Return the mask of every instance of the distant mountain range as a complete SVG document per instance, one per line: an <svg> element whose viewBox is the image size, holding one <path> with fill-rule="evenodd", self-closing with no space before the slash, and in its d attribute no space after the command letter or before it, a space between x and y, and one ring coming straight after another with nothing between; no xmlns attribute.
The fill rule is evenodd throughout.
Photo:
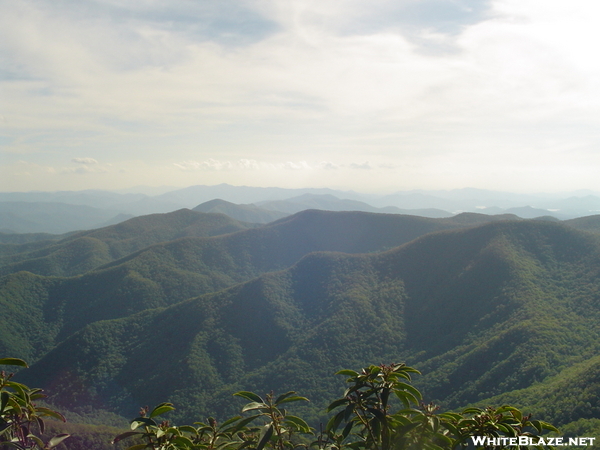
<svg viewBox="0 0 600 450"><path fill-rule="evenodd" d="M445 408L510 401L534 412L541 419L572 427L599 417L600 269L600 215L568 220L525 220L512 215L460 214L446 218L350 211L307 210L261 225L238 221L223 214L186 210L136 217L116 225L56 238L2 244L0 264L0 354L28 359L33 366L17 375L19 380L47 389L52 403L68 411L86 405L133 417L139 407L170 400L177 405L174 420L199 420L212 413L218 417L237 412L238 404L230 394L241 389L263 392L295 390L313 399L305 411L313 421L323 420L323 406L340 388L332 374L341 368L404 361L424 372L415 382L427 395L426 401L437 401ZM243 207L250 214L262 214L261 208ZM232 207L220 201L204 207Z"/></svg>
<svg viewBox="0 0 600 450"><path fill-rule="evenodd" d="M96 228L120 222L134 216L170 212L183 208L192 209L198 207L201 212L222 212L237 220L264 223L307 209L398 213L440 218L447 217L463 212L476 212L488 214L515 214L522 218L553 217L562 220L592 215L600 212L600 195L589 192L579 192L560 195L526 195L471 189L462 189L447 191L407 191L386 195L361 194L353 191L339 191L328 189L294 189L250 187L223 184L214 186L193 186L153 195L132 192L122 193L106 191L18 192L0 193L0 233L47 233L60 234L73 231ZM239 205L236 210L232 204Z"/></svg>

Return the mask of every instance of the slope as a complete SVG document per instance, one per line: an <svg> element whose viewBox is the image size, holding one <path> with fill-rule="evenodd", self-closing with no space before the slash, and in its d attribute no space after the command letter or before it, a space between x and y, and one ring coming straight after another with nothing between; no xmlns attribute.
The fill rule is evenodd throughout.
<svg viewBox="0 0 600 450"><path fill-rule="evenodd" d="M491 223L475 228L430 234L383 254L353 255L314 252L284 271L270 273L218 293L209 294L160 309L145 311L117 320L92 323L71 336L34 365L26 380L56 390L54 400L68 406L83 400L128 414L137 406L170 400L179 404L179 418L196 419L205 414L226 414L236 410L230 394L237 389L284 391L294 389L314 399L313 415L340 389L330 374L341 368L403 360L422 369L424 375L418 383L434 399L452 408L519 388L527 388L597 354L599 338L600 244L596 237L550 222L523 221ZM579 418L575 410L568 418Z"/></svg>
<svg viewBox="0 0 600 450"><path fill-rule="evenodd" d="M0 275L24 270L43 275L68 276L84 273L97 267L128 255L150 245L187 236L199 237L220 235L254 227L255 225L240 222L221 214L206 214L184 209L170 213L149 215L133 218L121 223L96 230L80 232L55 242L49 242L41 249L30 250L32 245L22 245L22 251L18 252L14 247L6 248L11 254L0 258Z"/></svg>
<svg viewBox="0 0 600 450"><path fill-rule="evenodd" d="M236 204L219 199L215 199L202 203L191 210L208 213L220 213L225 214L237 220L254 223L268 223L286 217L288 213L273 211L259 207L253 204Z"/></svg>

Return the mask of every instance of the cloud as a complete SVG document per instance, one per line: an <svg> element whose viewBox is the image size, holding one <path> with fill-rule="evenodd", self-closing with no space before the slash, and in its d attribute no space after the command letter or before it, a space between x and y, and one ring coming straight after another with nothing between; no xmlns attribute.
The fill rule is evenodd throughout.
<svg viewBox="0 0 600 450"><path fill-rule="evenodd" d="M214 171L229 170L233 168L233 164L228 161L224 161L224 162L213 159L209 159L201 162L193 161L186 161L179 163L174 163L175 166L180 169L185 171L196 170L209 170Z"/></svg>
<svg viewBox="0 0 600 450"><path fill-rule="evenodd" d="M104 167L90 167L87 165L83 164L77 167L67 167L60 169L60 173L67 174L76 174L81 175L97 173L107 173L108 169Z"/></svg>
<svg viewBox="0 0 600 450"><path fill-rule="evenodd" d="M296 162L288 161L284 163L279 165L281 167L285 169L292 170L300 170L311 169L311 167L306 161L302 161Z"/></svg>
<svg viewBox="0 0 600 450"><path fill-rule="evenodd" d="M73 158L71 161L75 163L84 164L98 164L98 161L92 158Z"/></svg>
<svg viewBox="0 0 600 450"><path fill-rule="evenodd" d="M165 167L165 153L175 163L173 172L205 170L223 176L245 170L249 181L258 170L287 170L286 174L325 185L335 178L340 185L345 171L323 173L325 169L363 169L400 166L423 168L415 179L440 183L448 161L454 162L454 173L466 173L476 160L479 173L490 173L494 160L535 170L537 160L558 168L572 164L573 144L581 155L581 167L589 166L600 143L600 61L593 57L600 32L596 22L600 8L596 2L576 0L567 4L552 0L380 0L333 0L329 2L264 0L224 0L220 2L159 1L127 2L119 0L77 3L46 0L22 0L18 2L0 2L0 93L3 99L2 134L15 142L4 145L3 155L27 152L55 168L81 148L110 160L143 160L153 167ZM73 158L82 173L102 166L85 158ZM190 159L201 142L204 161ZM371 163L344 163L348 155ZM385 182L378 170L373 183ZM349 177L343 182L350 188L356 180ZM390 169L387 184L397 182ZM179 180L163 179L157 182L168 184ZM581 182L574 174L569 182ZM150 181L155 175L144 172Z"/></svg>
<svg viewBox="0 0 600 450"><path fill-rule="evenodd" d="M373 169L373 168L368 161L366 161L362 163L352 163L348 166L353 169L365 170L369 170Z"/></svg>
<svg viewBox="0 0 600 450"><path fill-rule="evenodd" d="M283 163L274 163L258 162L252 159L240 159L234 162L228 161L223 161L210 158L202 162L194 161L186 161L179 163L173 163L178 168L185 171L198 170L221 171L241 170L244 171L255 171L261 169L281 169L296 170L311 169L311 166L305 161L294 162L290 161Z"/></svg>
<svg viewBox="0 0 600 450"><path fill-rule="evenodd" d="M320 169L331 170L335 170L340 169L340 166L330 161L321 161L320 163L319 161L318 168Z"/></svg>

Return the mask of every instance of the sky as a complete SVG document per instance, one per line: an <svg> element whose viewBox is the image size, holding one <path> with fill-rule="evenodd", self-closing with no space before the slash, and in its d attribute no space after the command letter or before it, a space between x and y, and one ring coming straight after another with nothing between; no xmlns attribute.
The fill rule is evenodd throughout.
<svg viewBox="0 0 600 450"><path fill-rule="evenodd" d="M138 185L179 187L225 183L251 186L324 187L378 193L415 189L451 189L469 187L515 192L556 192L583 189L600 190L600 67L598 55L600 2L593 0L194 0L0 0L0 191L122 189Z"/></svg>

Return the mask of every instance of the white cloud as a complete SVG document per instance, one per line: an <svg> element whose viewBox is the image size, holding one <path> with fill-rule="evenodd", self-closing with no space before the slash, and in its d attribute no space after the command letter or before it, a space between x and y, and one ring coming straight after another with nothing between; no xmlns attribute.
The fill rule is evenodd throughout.
<svg viewBox="0 0 600 450"><path fill-rule="evenodd" d="M335 170L340 169L340 166L330 161L321 161L320 163L319 161L318 168L320 169L331 170Z"/></svg>
<svg viewBox="0 0 600 450"><path fill-rule="evenodd" d="M374 169L368 161L366 161L362 163L352 163L348 166L353 169L365 170L369 170Z"/></svg>
<svg viewBox="0 0 600 450"><path fill-rule="evenodd" d="M86 157L88 158L73 158L71 161L75 163L84 164L98 164L98 161L93 158Z"/></svg>
<svg viewBox="0 0 600 450"><path fill-rule="evenodd" d="M295 170L302 170L311 169L311 166L305 161L291 162L293 161L288 161L278 166L284 168L282 169Z"/></svg>
<svg viewBox="0 0 600 450"><path fill-rule="evenodd" d="M477 161L478 169L490 174L493 161L502 160L508 170L515 166L533 168L541 158L557 169L573 163L569 158L575 144L583 168L590 165L600 142L597 136L600 108L600 60L594 58L600 30L596 25L600 4L584 0L567 3L550 0L492 0L490 15L468 16L453 33L423 22L410 33L401 13L420 2L340 0L282 2L278 0L231 2L231 14L225 15L221 9L174 0L168 8L162 2L85 2L75 9L47 0L0 1L0 119L2 134L15 139L2 150L4 154L28 153L47 158L46 165L59 167L69 153L83 149L106 160L139 159L164 168L166 154L176 162L173 172L211 171L224 176L231 172L288 169L325 184L333 177L312 169L420 167L418 182L456 182L442 171L447 160L464 173ZM73 158L82 172L101 165L85 158ZM248 36L235 35L240 23L248 25ZM426 53L416 39L438 50ZM194 160L200 142L203 161ZM348 187L358 180L347 178ZM384 182L384 176L368 182ZM428 173L427 167L442 167Z"/></svg>

